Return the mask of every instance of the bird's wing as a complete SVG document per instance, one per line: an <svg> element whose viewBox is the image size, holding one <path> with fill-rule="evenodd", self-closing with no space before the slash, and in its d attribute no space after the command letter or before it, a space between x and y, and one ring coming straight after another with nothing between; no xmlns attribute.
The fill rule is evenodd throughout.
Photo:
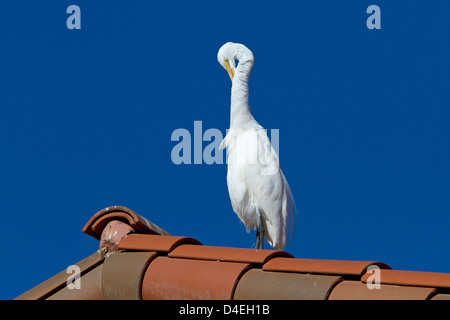
<svg viewBox="0 0 450 320"><path fill-rule="evenodd" d="M222 150L229 147L230 143L234 141L234 137L236 137L240 132L240 130L236 129L229 129L225 137L222 141L219 147L219 150Z"/></svg>
<svg viewBox="0 0 450 320"><path fill-rule="evenodd" d="M227 182L230 200L234 211L247 228L247 231L256 227L256 219L254 219L253 214L255 212L251 196L249 194L248 186L245 177L245 166L236 164L237 165L229 165L227 173Z"/></svg>
<svg viewBox="0 0 450 320"><path fill-rule="evenodd" d="M268 137L266 130L261 128L262 129L257 130L258 140L257 139L258 145L258 163L260 166L260 174L269 176L278 174L279 168L279 158Z"/></svg>
<svg viewBox="0 0 450 320"><path fill-rule="evenodd" d="M279 166L279 158L269 139L265 130L259 130L258 135L258 165L250 165L246 168L245 177L249 193L254 199L255 206L262 211L265 218L266 229L270 236L270 243L279 247L284 247L286 231L286 226L292 216L293 208L293 199L291 191L287 181L282 171Z"/></svg>

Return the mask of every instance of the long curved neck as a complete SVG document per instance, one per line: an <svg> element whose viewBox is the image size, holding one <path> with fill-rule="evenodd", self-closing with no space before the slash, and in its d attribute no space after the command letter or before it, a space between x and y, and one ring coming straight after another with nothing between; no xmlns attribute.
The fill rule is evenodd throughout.
<svg viewBox="0 0 450 320"><path fill-rule="evenodd" d="M235 58L240 62L235 70L235 74L232 82L231 101L230 128L237 128L244 129L255 121L250 111L248 102L249 98L249 90L248 86L250 73L253 66L253 56L244 54L238 51Z"/></svg>

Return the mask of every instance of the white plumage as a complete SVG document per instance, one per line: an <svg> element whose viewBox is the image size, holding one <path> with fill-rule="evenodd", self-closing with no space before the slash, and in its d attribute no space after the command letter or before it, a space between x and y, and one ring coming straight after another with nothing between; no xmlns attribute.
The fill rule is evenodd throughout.
<svg viewBox="0 0 450 320"><path fill-rule="evenodd" d="M228 42L219 49L218 56L218 61L228 72L232 81L231 100L230 128L220 147L227 149L227 182L230 199L233 209L245 226L248 232L252 229L257 229L257 248L263 248L264 236L270 245L277 250L282 250L286 243L286 226L294 210L294 200L287 181L279 165L279 159L264 129L252 116L248 102L249 91L248 87L249 77L254 61L252 52L242 44ZM235 59L240 63L235 68Z"/></svg>

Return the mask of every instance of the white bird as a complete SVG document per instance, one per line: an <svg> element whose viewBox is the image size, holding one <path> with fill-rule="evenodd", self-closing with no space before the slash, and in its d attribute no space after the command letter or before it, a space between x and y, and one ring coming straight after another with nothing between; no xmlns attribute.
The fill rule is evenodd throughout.
<svg viewBox="0 0 450 320"><path fill-rule="evenodd" d="M287 223L293 215L295 204L289 185L279 165L279 159L264 129L253 117L248 103L249 93L248 85L250 73L254 63L253 53L242 44L228 42L221 47L217 56L220 65L226 69L232 81L230 128L226 136L220 145L220 149L227 148L227 182L230 199L234 211L246 227L248 233L252 228L257 230L256 248L264 249L264 237L274 249L280 250L284 249L286 242L286 229ZM234 60L238 60L237 68Z"/></svg>

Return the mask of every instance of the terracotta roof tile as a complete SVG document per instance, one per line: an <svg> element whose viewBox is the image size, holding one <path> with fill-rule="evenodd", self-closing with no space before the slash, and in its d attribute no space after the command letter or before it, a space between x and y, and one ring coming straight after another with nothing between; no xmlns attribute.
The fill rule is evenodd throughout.
<svg viewBox="0 0 450 320"><path fill-rule="evenodd" d="M132 232L134 232L134 230L130 225L118 220L113 220L109 222L103 229L101 235L99 249L105 249L105 251L113 251L117 250L118 244L123 237Z"/></svg>
<svg viewBox="0 0 450 320"><path fill-rule="evenodd" d="M81 276L79 280L80 282L80 289L69 289L66 285L60 290L46 298L48 300L103 300L104 298L102 292L102 280L101 282L103 265L101 264L92 270ZM65 279L67 279L68 274L65 274Z"/></svg>
<svg viewBox="0 0 450 320"><path fill-rule="evenodd" d="M446 288L450 288L450 274L443 273L423 272L411 271L389 270L380 270L380 282L384 284L392 284L410 286L437 287L436 288L442 287ZM364 274L361 279L361 281L366 282L370 274Z"/></svg>
<svg viewBox="0 0 450 320"><path fill-rule="evenodd" d="M417 287L412 287L389 285L380 285L380 289L369 289L366 284L358 281L343 281L336 286L330 293L329 300L425 300L434 293L437 290L433 288Z"/></svg>
<svg viewBox="0 0 450 320"><path fill-rule="evenodd" d="M148 235L140 234L130 234L126 236L119 242L118 249L151 251L165 252L169 252L178 246L185 243L200 245L201 243L195 239L187 237L171 236Z"/></svg>
<svg viewBox="0 0 450 320"><path fill-rule="evenodd" d="M157 256L157 252L115 252L105 258L101 279L103 297L108 300L141 300L141 289L143 276L151 260Z"/></svg>
<svg viewBox="0 0 450 320"><path fill-rule="evenodd" d="M178 259L167 257L157 257L149 266L145 274L142 289L142 299L147 300L191 299L198 300L216 300L214 299L227 300L232 299L235 287L238 280L244 271L250 267L248 263L221 262L202 260Z"/></svg>
<svg viewBox="0 0 450 320"><path fill-rule="evenodd" d="M66 286L66 282L69 276L65 269L51 278L45 281L40 284L17 297L14 299L21 300L34 300L45 299L51 295L55 293ZM98 251L75 264L80 268L80 275L85 274L99 265L103 262L103 253Z"/></svg>
<svg viewBox="0 0 450 320"><path fill-rule="evenodd" d="M391 268L383 263L379 262L357 261L333 260L309 259L296 259L279 257L281 258L275 258L263 265L263 270L270 271L298 272L303 273L321 274L344 275L360 275L364 274L367 268L372 265L376 265L382 268Z"/></svg>
<svg viewBox="0 0 450 320"><path fill-rule="evenodd" d="M450 300L450 294L437 294L430 299L432 300Z"/></svg>
<svg viewBox="0 0 450 320"><path fill-rule="evenodd" d="M143 217L124 207L108 207L95 214L83 228L84 232L100 240L100 251L75 264L81 269L81 290L71 290L65 285L69 275L65 270L21 295L15 299L247 299L374 299L419 299L450 300L450 274L440 273L392 270L388 265L381 262L308 259L298 259L285 252L281 251L205 246L195 239L188 237L172 236ZM374 272L367 269L373 265L379 266L377 277L370 277ZM380 289L370 289L369 283L379 279Z"/></svg>
<svg viewBox="0 0 450 320"><path fill-rule="evenodd" d="M91 218L83 228L83 232L99 240L103 230L107 223L113 220L118 220L129 224L136 232L140 232L154 234L169 235L168 233L159 227L133 211L132 210L122 206L112 206L101 210L92 216Z"/></svg>
<svg viewBox="0 0 450 320"><path fill-rule="evenodd" d="M323 300L327 298L330 291L342 278L336 276L316 275L309 275L296 273L276 272L264 271L260 269L251 269L244 274L238 284L234 296L234 300Z"/></svg>
<svg viewBox="0 0 450 320"><path fill-rule="evenodd" d="M239 262L263 264L275 257L281 256L292 257L291 255L283 251L265 250L226 247L204 246L190 245L186 244L176 247L169 255L170 257L177 258L186 258L206 260L228 261L233 262Z"/></svg>

